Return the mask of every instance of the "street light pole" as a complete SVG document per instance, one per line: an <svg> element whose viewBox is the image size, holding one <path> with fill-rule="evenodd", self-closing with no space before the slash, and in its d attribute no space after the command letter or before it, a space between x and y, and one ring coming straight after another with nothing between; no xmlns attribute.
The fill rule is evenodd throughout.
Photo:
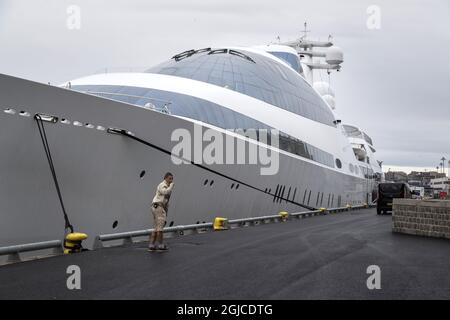
<svg viewBox="0 0 450 320"><path fill-rule="evenodd" d="M443 156L440 160L442 161L442 172L445 176L445 162L446 158L444 157Z"/></svg>

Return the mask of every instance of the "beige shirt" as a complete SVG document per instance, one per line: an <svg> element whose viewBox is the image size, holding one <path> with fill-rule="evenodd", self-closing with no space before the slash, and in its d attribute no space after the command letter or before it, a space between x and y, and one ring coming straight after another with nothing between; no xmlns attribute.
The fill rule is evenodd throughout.
<svg viewBox="0 0 450 320"><path fill-rule="evenodd" d="M169 186L164 179L157 187L156 193L153 199L152 203L160 203L166 206L168 202L174 185L173 183Z"/></svg>

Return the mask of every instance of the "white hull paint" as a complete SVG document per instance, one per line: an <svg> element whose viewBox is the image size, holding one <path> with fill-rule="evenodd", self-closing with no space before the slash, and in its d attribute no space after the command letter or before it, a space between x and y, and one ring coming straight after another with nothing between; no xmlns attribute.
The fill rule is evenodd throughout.
<svg viewBox="0 0 450 320"><path fill-rule="evenodd" d="M175 185L168 216L168 223L173 221L175 225L211 221L217 216L232 218L256 216L276 213L280 211L297 212L305 209L268 194L243 186L231 188L232 181L189 164L178 166L171 163L169 155L136 142L124 136L110 134L85 125L125 128L145 140L170 151L174 143L170 139L173 129L184 128L192 132L194 122L131 105L0 74L0 246L63 238L64 232L64 221L36 123L32 116L37 113L45 113L69 120L71 124L58 123L54 124L45 123L49 142L68 215L76 230L87 233L90 237L86 244L91 249L95 235L142 229L151 227L150 203L156 187L166 170L175 174ZM209 167L221 173L272 193L284 189L283 197L304 204L314 207L334 207L348 204L361 204L371 200L373 181L352 175L282 152L278 174L271 176L260 175L260 168L256 165L213 165ZM3 111L9 108L15 109L16 114L12 115ZM29 113L30 117L19 115L20 110ZM73 121L79 121L83 126L74 126ZM142 179L139 175L144 169L146 173ZM118 227L112 228L116 220Z"/></svg>

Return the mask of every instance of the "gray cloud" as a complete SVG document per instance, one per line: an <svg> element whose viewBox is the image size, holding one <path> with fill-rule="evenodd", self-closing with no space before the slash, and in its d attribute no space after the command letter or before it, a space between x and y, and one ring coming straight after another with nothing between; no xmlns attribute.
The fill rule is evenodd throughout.
<svg viewBox="0 0 450 320"><path fill-rule="evenodd" d="M331 81L337 95L337 113L344 122L358 125L373 138L379 157L386 165L435 167L443 155L450 159L450 101L448 88L450 81L450 30L449 25L450 5L448 0L422 1L418 0L378 1L355 0L338 1L290 1L286 0L254 1L229 0L225 1L141 0L119 1L58 0L12 1L0 0L0 72L39 81L57 83L96 72L105 68L126 70L126 66L138 70L161 62L176 53L188 49L208 46L264 44L274 40L279 35L282 40L292 40L299 36L306 19L314 37L324 39L332 32L336 43L344 49L345 59L342 72L332 75ZM67 5L79 5L81 9L81 30L73 31L66 29ZM381 30L368 30L366 9L372 3L381 7Z"/></svg>

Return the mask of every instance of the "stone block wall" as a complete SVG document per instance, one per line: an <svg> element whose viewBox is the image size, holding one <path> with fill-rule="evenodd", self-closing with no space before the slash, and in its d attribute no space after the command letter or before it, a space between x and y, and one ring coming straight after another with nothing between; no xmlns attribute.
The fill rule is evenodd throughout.
<svg viewBox="0 0 450 320"><path fill-rule="evenodd" d="M394 199L393 203L392 220L392 228L393 232L404 233L408 234L442 238L450 239L450 200L427 200L405 199Z"/></svg>

